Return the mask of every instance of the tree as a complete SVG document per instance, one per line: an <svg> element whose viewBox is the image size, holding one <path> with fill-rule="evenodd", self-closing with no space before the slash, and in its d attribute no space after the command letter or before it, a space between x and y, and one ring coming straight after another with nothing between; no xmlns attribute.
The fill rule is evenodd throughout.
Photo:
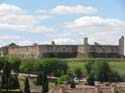
<svg viewBox="0 0 125 93"><path fill-rule="evenodd" d="M46 69L45 67L43 72L42 79L42 93L44 93L48 92L49 89L48 82L49 84L46 71Z"/></svg>
<svg viewBox="0 0 125 93"><path fill-rule="evenodd" d="M30 93L30 89L29 80L27 76L25 79L24 92L25 93Z"/></svg>
<svg viewBox="0 0 125 93"><path fill-rule="evenodd" d="M7 59L11 66L11 69L16 72L19 72L19 68L21 64L21 60L19 58L15 58L9 57Z"/></svg>
<svg viewBox="0 0 125 93"><path fill-rule="evenodd" d="M9 82L11 77L11 73L10 64L6 62L6 64L4 65L2 77L1 84L1 88L4 89L9 89L13 86L10 86L10 82Z"/></svg>
<svg viewBox="0 0 125 93"><path fill-rule="evenodd" d="M37 84L41 84L42 81L42 93L44 93L48 92L48 87L49 89L48 84L49 84L48 81L47 75L56 76L60 76L66 73L67 73L68 65L63 61L56 58L48 58L46 59L38 60L35 64L34 68L37 72L38 73Z"/></svg>
<svg viewBox="0 0 125 93"><path fill-rule="evenodd" d="M90 61L85 64L85 67L88 75L90 75L90 74L92 70L92 66L95 61L93 60Z"/></svg>
<svg viewBox="0 0 125 93"><path fill-rule="evenodd" d="M82 73L81 68L76 68L75 70L75 74L78 79L80 80L82 77Z"/></svg>
<svg viewBox="0 0 125 93"><path fill-rule="evenodd" d="M35 70L38 72L42 71L42 69L45 65L48 69L47 70L47 74L50 75L55 76L59 76L63 75L67 73L68 66L66 62L63 60L62 60L55 58L48 58L40 60L37 62L35 62Z"/></svg>
<svg viewBox="0 0 125 93"><path fill-rule="evenodd" d="M56 58L46 58L48 59L38 60L38 62L35 62L34 68L37 72L38 75L37 80L37 84L41 84L42 80L42 79L41 76L42 78L43 69L44 67L48 68L46 70L47 75L54 76L59 76L63 75L67 73L68 66L66 62L58 59Z"/></svg>
<svg viewBox="0 0 125 93"><path fill-rule="evenodd" d="M34 60L30 60L32 59L28 60L27 61L22 63L19 68L21 72L22 72L26 73L30 75L34 70L34 64L35 64Z"/></svg>
<svg viewBox="0 0 125 93"><path fill-rule="evenodd" d="M19 89L20 88L18 79L17 75L12 75L11 72L11 68L10 63L6 62L4 66L3 71L1 83L1 88L4 89L8 90L9 89Z"/></svg>
<svg viewBox="0 0 125 93"><path fill-rule="evenodd" d="M42 85L43 77L43 73L41 72L39 72L37 76L36 86L37 85Z"/></svg>
<svg viewBox="0 0 125 93"><path fill-rule="evenodd" d="M18 77L15 73L15 75L11 75L10 79L8 84L10 84L10 89L20 89L19 80L18 82Z"/></svg>
<svg viewBox="0 0 125 93"><path fill-rule="evenodd" d="M87 82L88 80L89 85L94 85L94 83L95 79L93 74L92 72L89 76Z"/></svg>
<svg viewBox="0 0 125 93"><path fill-rule="evenodd" d="M2 70L4 66L4 64L8 61L4 60L7 58L3 57L0 57L0 70Z"/></svg>
<svg viewBox="0 0 125 93"><path fill-rule="evenodd" d="M15 46L19 46L17 45L13 42L9 44L9 46L14 47Z"/></svg>
<svg viewBox="0 0 125 93"><path fill-rule="evenodd" d="M94 84L94 81L106 82L110 80L109 79L111 72L109 65L105 60L95 60L95 62L92 61L90 64L90 62L85 65L86 69L88 72L88 78L89 76L88 81L91 86L92 85Z"/></svg>
<svg viewBox="0 0 125 93"><path fill-rule="evenodd" d="M109 79L111 71L109 65L106 61L103 60L97 61L93 64L93 68L92 66L93 70L90 72L93 73L94 77L96 81L106 82L110 80Z"/></svg>

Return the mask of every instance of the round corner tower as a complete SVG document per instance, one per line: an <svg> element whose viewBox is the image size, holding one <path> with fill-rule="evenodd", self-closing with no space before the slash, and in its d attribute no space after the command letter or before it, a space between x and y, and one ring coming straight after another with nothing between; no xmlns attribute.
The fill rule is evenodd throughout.
<svg viewBox="0 0 125 93"><path fill-rule="evenodd" d="M124 36L122 36L119 40L119 53L121 57L124 56Z"/></svg>

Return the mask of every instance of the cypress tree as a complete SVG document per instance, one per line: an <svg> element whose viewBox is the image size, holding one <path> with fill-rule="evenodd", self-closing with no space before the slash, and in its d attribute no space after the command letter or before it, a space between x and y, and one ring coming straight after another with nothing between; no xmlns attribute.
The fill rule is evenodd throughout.
<svg viewBox="0 0 125 93"><path fill-rule="evenodd" d="M15 74L12 78L13 89L19 89L20 87L18 79L18 76L16 75Z"/></svg>
<svg viewBox="0 0 125 93"><path fill-rule="evenodd" d="M44 93L48 92L49 89L48 84L49 86L48 81L46 69L44 66L43 75L43 76L42 80L43 78L42 83L42 93Z"/></svg>
<svg viewBox="0 0 125 93"><path fill-rule="evenodd" d="M42 74L44 73L39 72L38 75L36 84L38 85L42 85L42 82L43 78L42 80L43 76Z"/></svg>
<svg viewBox="0 0 125 93"><path fill-rule="evenodd" d="M30 93L30 87L28 78L27 76L25 80L24 93Z"/></svg>
<svg viewBox="0 0 125 93"><path fill-rule="evenodd" d="M49 88L48 87L48 80L46 74L43 79L45 80L43 80L42 89L42 93L44 93L48 92Z"/></svg>
<svg viewBox="0 0 125 93"><path fill-rule="evenodd" d="M7 61L4 65L2 76L1 80L1 84L0 88L6 90L5 93L7 92L8 93L8 90L11 89L20 89L19 83L17 75L11 75L11 68L9 63Z"/></svg>
<svg viewBox="0 0 125 93"><path fill-rule="evenodd" d="M9 63L6 62L3 69L2 79L1 84L1 89L9 89L13 86L10 86L10 81L9 83L11 76L11 71Z"/></svg>

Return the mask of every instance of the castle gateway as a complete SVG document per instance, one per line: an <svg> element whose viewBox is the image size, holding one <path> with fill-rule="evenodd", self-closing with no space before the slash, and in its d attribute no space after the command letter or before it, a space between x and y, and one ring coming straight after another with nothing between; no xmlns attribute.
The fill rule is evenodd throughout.
<svg viewBox="0 0 125 93"><path fill-rule="evenodd" d="M40 58L51 57L68 58L78 57L83 58L119 58L124 57L124 37L122 36L119 40L119 44L117 45L101 45L97 43L93 44L95 45L90 45L88 42L88 38L84 38L84 45L56 45L53 40L52 45L41 45L35 44L32 46L16 46L12 47L8 46L4 47L1 48L1 56L5 56L21 58L21 59L32 58L36 58L34 59Z"/></svg>

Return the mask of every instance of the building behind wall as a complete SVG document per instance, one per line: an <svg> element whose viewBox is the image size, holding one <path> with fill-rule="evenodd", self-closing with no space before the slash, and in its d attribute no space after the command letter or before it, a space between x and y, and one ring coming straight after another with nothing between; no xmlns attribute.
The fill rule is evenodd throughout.
<svg viewBox="0 0 125 93"><path fill-rule="evenodd" d="M88 38L84 38L83 42L85 43L82 45L56 45L54 41L53 40L51 45L41 45L35 44L31 46L12 46L14 47L10 46L2 47L1 50L1 56L5 56L16 57L23 59L30 58L36 58L34 59L40 58L51 57L68 58L80 57L81 58L119 58L124 57L124 37L122 36L119 40L119 44L117 45L101 45L97 43L93 44L95 45L90 45L88 42Z"/></svg>

